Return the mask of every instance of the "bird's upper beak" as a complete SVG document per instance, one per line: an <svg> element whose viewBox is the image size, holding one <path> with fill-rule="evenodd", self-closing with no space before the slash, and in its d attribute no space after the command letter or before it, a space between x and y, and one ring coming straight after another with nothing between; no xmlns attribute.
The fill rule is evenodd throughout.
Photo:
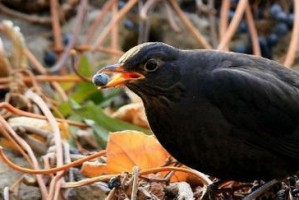
<svg viewBox="0 0 299 200"><path fill-rule="evenodd" d="M98 88L102 88L117 87L124 85L125 83L134 81L139 79L143 79L144 75L140 73L127 71L121 64L116 64L112 65L109 65L105 67L100 70L94 75L92 80L94 84L98 86Z"/></svg>

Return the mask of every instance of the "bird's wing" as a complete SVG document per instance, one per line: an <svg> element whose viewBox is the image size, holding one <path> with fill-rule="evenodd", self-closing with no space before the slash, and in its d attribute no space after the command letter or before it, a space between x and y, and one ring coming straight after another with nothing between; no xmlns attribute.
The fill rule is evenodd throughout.
<svg viewBox="0 0 299 200"><path fill-rule="evenodd" d="M201 91L210 102L219 108L223 115L236 131L232 131L237 134L232 137L239 137L245 142L263 148L270 149L288 156L299 159L299 89L285 82L277 77L277 74L269 73L247 68L218 68L211 72L206 78L203 84L201 84Z"/></svg>

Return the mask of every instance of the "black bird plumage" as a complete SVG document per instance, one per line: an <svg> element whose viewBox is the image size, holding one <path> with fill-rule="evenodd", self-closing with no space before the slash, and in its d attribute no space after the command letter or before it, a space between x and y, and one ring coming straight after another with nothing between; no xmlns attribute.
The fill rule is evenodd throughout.
<svg viewBox="0 0 299 200"><path fill-rule="evenodd" d="M103 69L98 73L135 73L135 75L121 82L142 98L150 126L161 144L179 161L188 166L221 179L244 181L251 181L257 179L269 180L274 178L279 179L295 173L299 168L299 74L292 70L288 69L276 62L263 58L249 55L211 50L180 50L162 43L145 43L133 48L122 57L117 65L122 68L122 72L110 66ZM136 74L141 76L136 78Z"/></svg>

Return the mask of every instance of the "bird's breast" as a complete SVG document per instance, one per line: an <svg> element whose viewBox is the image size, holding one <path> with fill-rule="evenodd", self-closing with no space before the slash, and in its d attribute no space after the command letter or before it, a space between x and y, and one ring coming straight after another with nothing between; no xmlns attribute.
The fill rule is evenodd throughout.
<svg viewBox="0 0 299 200"><path fill-rule="evenodd" d="M150 126L160 142L174 157L183 158L193 155L200 153L203 161L205 156L217 156L217 152L215 155L208 155L208 154L216 151L209 151L215 148L215 139L222 138L223 145L219 143L219 152L228 145L227 141L230 139L229 132L231 128L229 124L224 119L221 113L219 110L203 100L193 97L192 98L186 97L189 101L185 101L183 97L180 101L171 103L170 105L163 109L156 109L149 105L147 106L146 111Z"/></svg>

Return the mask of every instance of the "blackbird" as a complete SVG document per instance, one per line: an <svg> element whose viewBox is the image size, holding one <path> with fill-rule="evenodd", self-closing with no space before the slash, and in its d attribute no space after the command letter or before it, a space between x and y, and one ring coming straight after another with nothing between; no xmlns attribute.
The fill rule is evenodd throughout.
<svg viewBox="0 0 299 200"><path fill-rule="evenodd" d="M131 49L122 56L117 64L104 67L93 76L93 82L101 88L116 87L124 85L140 96L143 102L151 129L165 149L180 162L190 167L223 180L233 180L246 182L258 179L263 180L280 179L293 174L299 169L299 74L271 60L255 56L214 50L180 50L164 43L154 42L139 45Z"/></svg>

